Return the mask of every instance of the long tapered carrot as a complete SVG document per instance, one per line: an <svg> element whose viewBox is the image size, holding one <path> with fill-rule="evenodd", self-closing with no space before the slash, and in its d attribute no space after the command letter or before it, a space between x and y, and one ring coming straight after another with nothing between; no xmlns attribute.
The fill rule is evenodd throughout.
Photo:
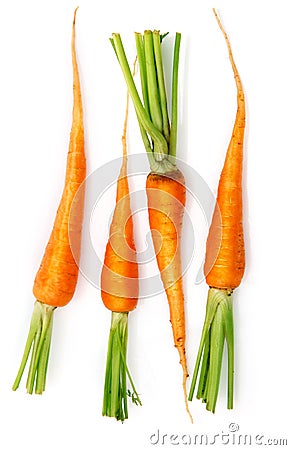
<svg viewBox="0 0 291 450"><path fill-rule="evenodd" d="M53 315L55 308L65 306L71 299L74 293L78 276L78 262L80 249L84 199L84 182L86 175L86 162L84 150L84 134L81 92L75 45L75 25L77 8L75 9L73 22L71 47L73 72L73 105L72 122L65 180L65 184L53 227L41 264L34 281L33 292L36 300L27 341L19 370L12 389L17 390L31 350L31 359L27 381L27 391L32 394L34 387L36 393L41 394L45 388L46 376L52 331Z"/></svg>
<svg viewBox="0 0 291 450"><path fill-rule="evenodd" d="M203 399L208 410L214 412L218 395L223 349L226 340L228 352L228 409L233 408L234 360L234 339L232 305L232 291L239 286L245 269L245 258L242 213L242 182L243 148L245 125L245 102L244 93L240 77L234 61L229 40L215 10L213 10L219 26L225 38L237 88L237 111L231 139L229 144L219 182L217 200L207 241L204 271L209 290L205 320L189 395L189 399L192 400L201 360L203 354L197 397Z"/></svg>
<svg viewBox="0 0 291 450"><path fill-rule="evenodd" d="M192 417L188 407L186 384L188 374L185 351L185 341L186 337L185 326L184 301L180 247L180 242L185 199L185 185L183 176L176 166L177 121L178 75L179 54L181 35L177 32L175 43L173 63L172 92L172 113L170 121L168 114L167 97L164 79L164 70L161 46L161 42L164 36L157 31L146 30L143 35L136 33L136 45L140 70L143 102L140 98L130 71L120 35L116 32L112 37L112 42L133 102L134 104L143 142L150 162L151 171L147 178L146 188L148 203L149 221L158 265L168 300L174 340L174 344L178 350L183 371L183 386L186 409L192 421Z"/></svg>
<svg viewBox="0 0 291 450"><path fill-rule="evenodd" d="M184 299L182 281L182 274L180 244L182 229L182 225L186 195L186 191L183 174L178 170L176 170L165 175L150 173L147 178L146 187L147 192L149 220L158 266L168 299L170 311L170 319L173 330L174 344L179 353L181 364L184 370L185 382L187 377L185 347L185 328Z"/></svg>
<svg viewBox="0 0 291 450"><path fill-rule="evenodd" d="M136 258L136 251L134 241L134 231L130 200L130 195L127 174L127 131L129 95L127 94L124 127L122 138L123 152L122 164L117 182L116 203L110 227L109 238L106 248L101 277L101 294L104 305L112 312L111 325L108 346L102 414L123 421L128 418L127 396L131 397L133 403L142 405L128 369L126 361L128 326L128 313L136 307L138 299L139 284L138 277L138 266ZM128 377L133 393L127 387L127 378Z"/></svg>

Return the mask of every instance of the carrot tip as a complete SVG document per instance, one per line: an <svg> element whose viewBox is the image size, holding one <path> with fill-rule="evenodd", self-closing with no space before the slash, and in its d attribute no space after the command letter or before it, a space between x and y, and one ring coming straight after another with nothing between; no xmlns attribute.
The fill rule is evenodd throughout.
<svg viewBox="0 0 291 450"><path fill-rule="evenodd" d="M73 25L75 25L76 17L77 12L79 8L79 6L77 6L74 11Z"/></svg>
<svg viewBox="0 0 291 450"><path fill-rule="evenodd" d="M193 417L190 411L189 406L187 392L186 384L186 380L188 376L188 373L186 377L185 375L183 378L183 383L184 399L186 410L187 413L189 417L192 424L194 423Z"/></svg>
<svg viewBox="0 0 291 450"><path fill-rule="evenodd" d="M33 312L28 336L22 360L14 383L12 389L14 391L18 388L28 359L31 349L32 351L26 386L28 394L32 394L34 389L36 394L41 394L45 390L46 378L52 332L53 318L53 313L56 307L49 306L36 300Z"/></svg>

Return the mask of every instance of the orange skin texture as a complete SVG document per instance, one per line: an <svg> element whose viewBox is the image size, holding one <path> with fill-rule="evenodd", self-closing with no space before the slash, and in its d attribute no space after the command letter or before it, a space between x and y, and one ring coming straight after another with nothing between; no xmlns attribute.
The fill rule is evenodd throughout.
<svg viewBox="0 0 291 450"><path fill-rule="evenodd" d="M117 183L116 204L110 228L110 236L106 248L104 262L101 275L101 294L104 305L110 310L114 312L127 312L131 311L136 307L138 299L138 265L136 259L136 251L134 241L133 223L130 205L130 199L128 181L126 173L126 167L127 161L124 154L123 162Z"/></svg>
<svg viewBox="0 0 291 450"><path fill-rule="evenodd" d="M80 249L82 224L84 204L84 184L76 197L78 190L86 178L86 162L84 150L84 138L83 117L81 93L75 47L75 15L74 17L72 36L73 91L74 96L72 124L66 170L65 184L53 227L47 246L34 282L33 291L35 298L39 301L48 305L56 307L65 306L71 299L74 293L78 276L78 264ZM74 257L72 251L72 245L74 249Z"/></svg>
<svg viewBox="0 0 291 450"><path fill-rule="evenodd" d="M245 126L245 99L241 81L233 59L231 50L227 35L221 27L227 43L237 88L237 102L238 106L232 135L219 181L217 199L212 221L209 232L206 249L206 257L204 269L207 284L211 287L225 289L236 289L240 284L244 273L245 265L245 256L243 226L242 201L242 179L243 157L243 146Z"/></svg>
<svg viewBox="0 0 291 450"><path fill-rule="evenodd" d="M150 173L147 178L146 187L147 192L149 220L158 267L160 271L162 280L166 293L169 305L172 328L175 346L178 350L185 377L189 376L188 375L185 352L185 325L184 298L182 280L182 272L180 248L183 215L186 198L186 192L184 178L182 174L178 169L165 175Z"/></svg>
<svg viewBox="0 0 291 450"><path fill-rule="evenodd" d="M134 240L134 235L133 222L131 210L129 187L127 175L127 131L129 100L129 93L127 92L125 116L122 137L123 159L117 182L116 199L115 207L109 233L109 239L106 247L104 261L101 274L101 297L106 308L113 312L123 313L132 311L137 306L139 291L138 268L136 257L136 250ZM136 60L134 61L133 75L135 74L136 64Z"/></svg>

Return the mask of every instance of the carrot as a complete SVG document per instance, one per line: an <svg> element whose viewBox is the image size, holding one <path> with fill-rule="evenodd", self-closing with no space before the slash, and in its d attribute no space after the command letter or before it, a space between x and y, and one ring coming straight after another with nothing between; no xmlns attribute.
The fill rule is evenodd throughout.
<svg viewBox="0 0 291 450"><path fill-rule="evenodd" d="M133 403L142 405L127 366L126 360L128 329L128 313L136 308L138 300L138 268L134 238L133 222L130 203L130 197L127 173L127 144L126 137L127 131L129 94L127 94L124 128L122 137L123 153L122 163L117 183L116 202L110 229L101 275L101 294L104 305L112 312L111 324L108 347L102 414L123 421L128 418L127 396L131 397ZM127 389L126 380L128 376L133 392Z"/></svg>
<svg viewBox="0 0 291 450"><path fill-rule="evenodd" d="M180 243L182 228L182 223L186 196L186 192L183 174L178 170L176 170L166 175L152 173L148 175L146 185L148 204L149 221L152 232L152 237L159 269L168 299L170 311L170 320L172 324L174 344L179 353L181 365L185 371L185 382L187 377L186 369L185 342L185 329L184 298L183 294Z"/></svg>
<svg viewBox="0 0 291 450"><path fill-rule="evenodd" d="M111 41L125 78L136 112L144 145L148 155L151 171L147 177L146 188L148 203L149 222L158 265L169 304L174 343L178 350L183 371L183 379L182 383L186 408L192 422L192 418L188 406L186 383L188 373L185 352L185 324L184 301L180 247L180 242L185 201L185 184L183 175L176 166L176 161L178 94L178 70L180 43L181 37L180 32L176 34L173 63L171 121L169 117L164 77L164 70L161 46L161 42L165 35L161 35L159 31L146 30L142 36L139 32L135 34L138 59L140 71L143 102L136 88L130 71L120 35L114 32Z"/></svg>
<svg viewBox="0 0 291 450"><path fill-rule="evenodd" d="M73 22L71 47L73 71L73 107L72 122L65 180L65 184L53 227L47 246L34 282L33 292L36 299L29 332L21 364L13 386L13 390L17 389L21 380L31 349L32 349L31 359L27 381L27 391L31 394L35 388L35 393L40 394L45 390L46 376L51 340L54 310L67 304L73 296L78 278L78 261L80 249L84 199L84 186L81 186L86 176L86 163L84 151L84 134L81 92L75 46L75 24L77 8L75 9Z"/></svg>
<svg viewBox="0 0 291 450"><path fill-rule="evenodd" d="M206 404L206 408L214 413L218 394L224 343L226 339L228 354L228 408L233 409L234 359L234 339L232 306L233 290L239 286L243 276L245 265L245 259L242 214L242 181L243 147L245 124L245 100L241 80L234 61L228 36L224 30L215 10L213 10L218 23L226 42L237 88L237 111L234 125L224 164L219 181L217 199L207 241L204 271L207 283L210 287L209 292L205 320L189 395L189 399L192 400L201 360L203 354L197 397L202 399Z"/></svg>

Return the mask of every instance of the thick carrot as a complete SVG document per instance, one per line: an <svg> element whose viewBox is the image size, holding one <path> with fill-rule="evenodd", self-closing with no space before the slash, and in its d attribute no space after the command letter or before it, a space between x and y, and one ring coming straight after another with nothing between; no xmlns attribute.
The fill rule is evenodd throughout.
<svg viewBox="0 0 291 450"><path fill-rule="evenodd" d="M233 409L234 357L234 343L232 305L232 291L239 286L244 273L245 259L242 214L242 181L243 147L245 124L245 100L241 80L234 61L228 36L224 30L215 10L213 11L226 41L237 88L237 112L230 142L221 174L218 187L217 200L207 241L204 271L207 283L210 287L205 320L189 396L192 401L202 355L203 351L203 358L197 397L206 402L206 408L214 413L218 394L223 349L226 338L228 350L228 408Z"/></svg>
<svg viewBox="0 0 291 450"><path fill-rule="evenodd" d="M128 326L128 313L137 306L139 285L138 276L138 266L136 258L136 251L134 241L134 230L130 202L130 195L127 174L127 142L126 137L127 131L129 94L127 94L125 119L122 139L123 149L123 155L122 164L117 183L116 203L110 228L109 239L106 248L101 277L101 294L104 305L112 311L112 315L107 357L102 414L123 421L128 418L127 396L131 397L133 403L142 405L128 369L126 361ZM133 392L128 391L126 380L128 376Z"/></svg>
<svg viewBox="0 0 291 450"><path fill-rule="evenodd" d="M151 171L147 178L146 188L148 203L149 221L158 265L168 300L174 340L174 344L178 350L183 371L183 386L186 409L192 421L188 405L186 387L186 380L188 376L185 351L185 325L184 302L180 248L180 242L185 201L185 185L183 176L176 166L177 121L178 75L179 52L181 35L177 32L175 43L173 63L172 92L172 110L171 121L168 116L167 99L164 78L164 71L161 47L161 42L164 36L157 31L146 30L143 35L136 33L136 43L141 80L143 103L139 95L132 77L130 71L120 35L113 33L112 42L134 104L144 145L148 155Z"/></svg>
<svg viewBox="0 0 291 450"><path fill-rule="evenodd" d="M73 76L73 107L72 122L66 172L65 184L52 231L47 246L34 282L33 292L36 300L29 333L20 368L13 386L13 391L18 388L31 348L33 348L27 382L27 391L32 394L34 387L36 393L40 394L44 391L52 330L54 308L65 306L71 299L74 293L78 276L78 260L80 251L84 198L84 186L82 186L86 176L86 161L84 151L84 136L82 103L75 44L75 31L76 9L74 13L71 48L72 54Z"/></svg>

